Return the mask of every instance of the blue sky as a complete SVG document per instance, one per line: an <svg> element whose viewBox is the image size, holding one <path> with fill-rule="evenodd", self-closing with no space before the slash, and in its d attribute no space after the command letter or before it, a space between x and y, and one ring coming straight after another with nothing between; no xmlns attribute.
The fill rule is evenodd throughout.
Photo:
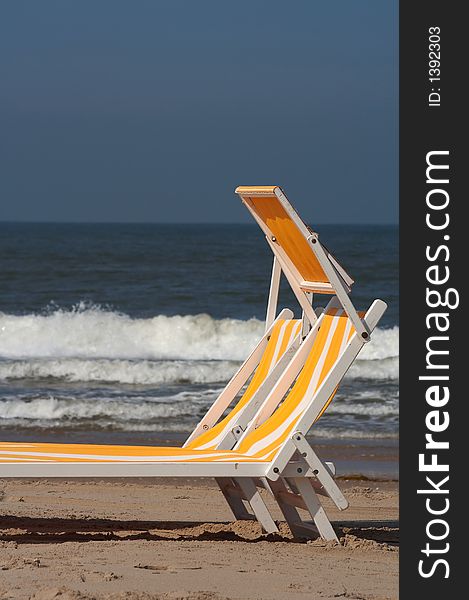
<svg viewBox="0 0 469 600"><path fill-rule="evenodd" d="M139 0L48 0L36 1L6 0L0 5L0 176L1 220L123 222L244 222L250 220L232 192L237 184L281 185L304 218L312 223L397 223L398 214L398 170L397 2L390 0L285 1Z"/></svg>

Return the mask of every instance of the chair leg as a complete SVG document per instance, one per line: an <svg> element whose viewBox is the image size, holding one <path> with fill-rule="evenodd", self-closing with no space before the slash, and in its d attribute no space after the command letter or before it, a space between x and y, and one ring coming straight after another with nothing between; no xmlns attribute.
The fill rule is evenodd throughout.
<svg viewBox="0 0 469 600"><path fill-rule="evenodd" d="M216 478L216 481L226 500L234 516L238 520L253 520L255 517L247 511L242 499L238 494L233 493L234 483L231 478Z"/></svg>
<svg viewBox="0 0 469 600"><path fill-rule="evenodd" d="M236 478L234 480L240 488L253 511L258 521L259 521L266 533L278 533L278 528L268 510L255 484L251 479L245 478Z"/></svg>
<svg viewBox="0 0 469 600"><path fill-rule="evenodd" d="M318 499L313 487L306 478L295 478L295 484L322 538L327 541L332 540L338 541L337 536L323 508Z"/></svg>
<svg viewBox="0 0 469 600"><path fill-rule="evenodd" d="M296 509L295 506L285 501L290 495L282 479L279 479L275 481L268 481L268 484L291 531L294 537L306 538L308 539L317 537L319 533L316 527L303 522L300 515Z"/></svg>

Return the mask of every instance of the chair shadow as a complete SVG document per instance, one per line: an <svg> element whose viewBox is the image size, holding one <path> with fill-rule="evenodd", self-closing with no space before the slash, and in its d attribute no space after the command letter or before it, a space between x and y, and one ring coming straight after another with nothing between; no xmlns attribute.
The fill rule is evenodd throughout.
<svg viewBox="0 0 469 600"><path fill-rule="evenodd" d="M38 517L26 517L3 514L0 518L0 541L8 541L23 544L61 543L65 542L116 541L148 540L153 541L239 541L247 543L272 542L305 543L305 540L293 539L284 523L280 524L280 533L264 534L256 521L210 522L180 521L156 521L134 520ZM334 524L339 535L348 533L361 538L392 544L398 543L398 521L384 521L366 522L354 521L352 522L338 522Z"/></svg>
<svg viewBox="0 0 469 600"><path fill-rule="evenodd" d="M94 519L19 517L11 515L2 515L0 519L0 541L13 541L17 543L48 543L100 541L121 541L142 540L167 541L196 540L200 541L215 540L252 542L267 541L288 541L287 537L280 534L264 534L258 524L252 521L240 522L161 521ZM238 523L250 523L249 532L243 534L242 527L237 526Z"/></svg>

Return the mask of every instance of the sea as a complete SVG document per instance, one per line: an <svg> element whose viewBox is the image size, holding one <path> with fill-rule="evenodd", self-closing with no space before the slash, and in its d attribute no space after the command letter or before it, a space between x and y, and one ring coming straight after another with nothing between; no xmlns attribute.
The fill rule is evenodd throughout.
<svg viewBox="0 0 469 600"><path fill-rule="evenodd" d="M112 442L116 441L153 443L174 439L183 440L204 414L263 333L272 258L264 238L256 225L229 225L0 223L0 439L11 440ZM390 305L372 338L346 376L332 404L314 428L314 437L332 440L396 440L398 435L399 318L398 309L398 228L393 226L322 226L317 228L321 239L355 280L352 296L355 307L365 310L376 297ZM279 307L289 307L300 317L300 310L286 283L282 283ZM328 297L316 296L318 305L325 305Z"/></svg>

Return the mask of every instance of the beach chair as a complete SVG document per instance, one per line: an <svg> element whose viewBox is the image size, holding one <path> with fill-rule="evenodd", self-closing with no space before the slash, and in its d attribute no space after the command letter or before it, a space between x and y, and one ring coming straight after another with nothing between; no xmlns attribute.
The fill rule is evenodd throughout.
<svg viewBox="0 0 469 600"><path fill-rule="evenodd" d="M338 539L317 497L316 491L330 496L339 508L346 508L346 501L332 478L333 469L320 461L305 438L306 433L326 409L343 377L386 309L384 301L376 300L365 314L357 313L348 295L353 282L332 256L319 242L319 238L304 225L279 187L243 187L236 190L260 224L274 253L274 260L266 323L267 330L273 332L280 319L275 320L281 271L285 274L303 310L302 332L310 331L292 356L288 355L281 375L270 381L264 378L250 398L235 412L236 426L231 428L232 422L219 421L226 398L212 411L183 448L73 444L44 444L0 443L0 476L5 477L198 477L214 477L219 483L236 516L245 518L243 501L247 501L266 532L276 532L277 528L258 491L259 482L269 488L277 501L294 535L310 536L318 532L326 539ZM323 313L318 315L312 306L314 292L336 294ZM300 518L297 508L307 509L315 525L308 523ZM218 438L205 437L204 425Z"/></svg>
<svg viewBox="0 0 469 600"><path fill-rule="evenodd" d="M239 501L248 500L257 518L267 532L276 532L278 529L259 494L256 484L258 480L267 480L294 535L306 537L320 533L324 539L338 539L318 499L309 478L314 478L322 484L340 508L345 508L340 490L335 491L335 484L327 468L317 457L305 437L310 428L328 406L342 378L365 343L344 311L332 304L318 319L239 440L233 450L201 450L186 448L74 444L0 443L0 477L185 477L210 477L235 482L230 498L237 492ZM368 330L372 332L387 305L377 299L362 318ZM301 519L296 508L308 509L315 526ZM284 482L291 482L295 488L289 490Z"/></svg>
<svg viewBox="0 0 469 600"><path fill-rule="evenodd" d="M325 246L321 244L318 234L303 222L281 188L277 186L239 186L235 191L261 228L272 251L274 256L267 314L267 323L271 323L276 313L281 274L285 276L303 311L303 336L318 318L319 311L313 308L314 295L335 294L338 300L361 337L366 343L370 338L370 331L355 309L349 296L354 281ZM333 463L327 462L322 465L319 476L310 480L311 484L319 494L329 496L341 510L347 507L347 502L331 478L336 473ZM304 500L301 493L292 481L281 481L274 486L263 480L264 487L269 487L276 496L282 508L281 497L298 506L305 508ZM307 490L307 484L302 482L303 490ZM291 493L287 495L287 485Z"/></svg>

